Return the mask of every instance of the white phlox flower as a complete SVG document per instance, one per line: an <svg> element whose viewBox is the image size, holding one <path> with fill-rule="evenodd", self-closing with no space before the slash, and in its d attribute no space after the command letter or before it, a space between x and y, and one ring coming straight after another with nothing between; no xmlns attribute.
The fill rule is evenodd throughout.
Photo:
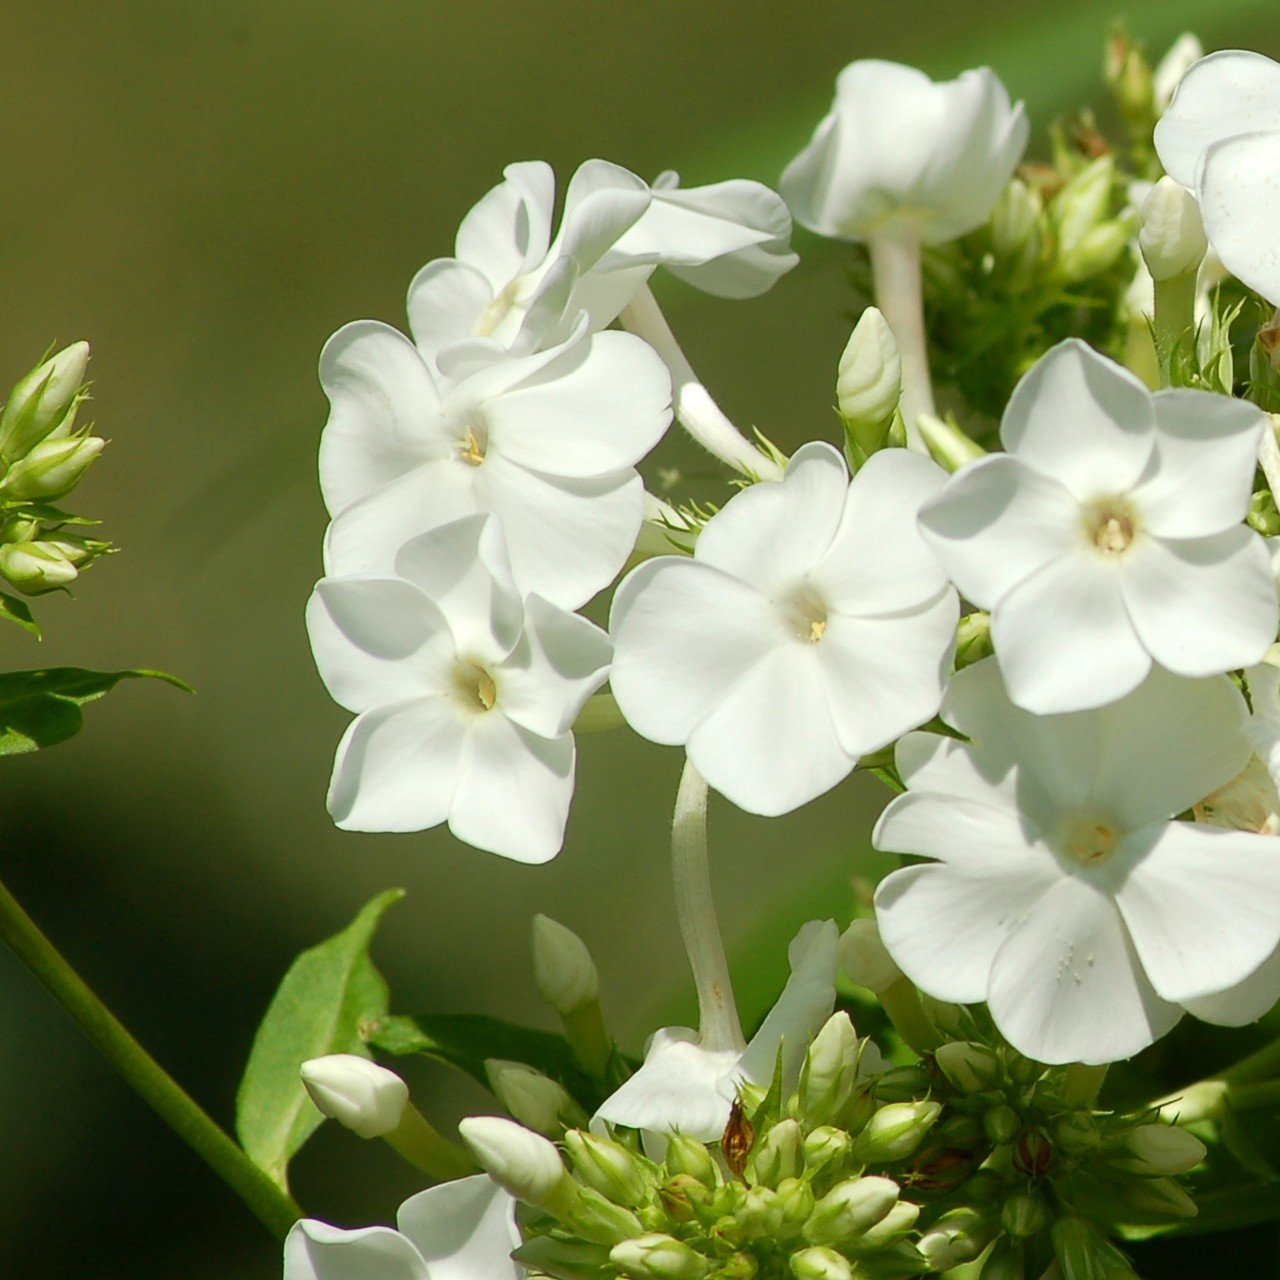
<svg viewBox="0 0 1280 1280"><path fill-rule="evenodd" d="M1249 403L1184 388L1151 393L1133 374L1073 339L1052 349L1016 386L999 432L1007 453L992 454L964 467L920 513L921 529L961 594L992 613L992 639L1012 700L1023 708L1045 714L1102 706L1137 688L1154 663L1183 676L1200 677L1258 663L1276 636L1278 597L1263 539L1244 524L1265 416Z"/></svg>
<svg viewBox="0 0 1280 1280"><path fill-rule="evenodd" d="M1280 65L1261 54L1236 49L1214 53L1195 63L1182 77L1171 104L1156 126L1155 145L1162 164L1175 180L1196 191L1207 236L1228 270L1273 303L1280 303L1280 253L1276 245L1274 213L1280 193Z"/></svg>
<svg viewBox="0 0 1280 1280"><path fill-rule="evenodd" d="M399 1208L396 1229L379 1226L346 1231L312 1219L301 1219L291 1230L284 1245L284 1280L521 1280L526 1272L510 1255L522 1243L516 1223L516 1201L484 1174L436 1185L407 1199Z"/></svg>
<svg viewBox="0 0 1280 1280"><path fill-rule="evenodd" d="M446 346L466 338L487 338L523 353L563 340L577 313L587 311L593 332L614 320L660 264L707 293L737 298L763 293L798 260L789 248L791 219L781 198L759 183L743 180L680 189L675 173L663 173L652 186L624 168L599 159L583 163L568 183L559 229L552 239L555 182L551 167L539 161L507 165L503 182L488 192L464 218L456 238L455 257L433 261L421 270L410 285L408 303L411 331L425 358L433 361Z"/></svg>
<svg viewBox="0 0 1280 1280"><path fill-rule="evenodd" d="M779 186L797 221L821 235L856 241L868 239L895 225L911 228L924 244L942 244L975 229L987 219L1026 149L1029 127L1023 104L1011 105L1006 88L988 67L967 71L954 81L936 83L917 69L886 61L866 60L850 63L838 76L834 105L818 126L810 143L785 169Z"/></svg>
<svg viewBox="0 0 1280 1280"><path fill-rule="evenodd" d="M793 1087L810 1042L834 1008L839 931L833 921L813 921L805 925L791 942L788 953L791 974L786 987L750 1042L706 1048L695 1030L678 1026L659 1030L649 1041L643 1066L602 1104L592 1122L598 1129L602 1122L630 1127L661 1136L677 1132L702 1141L719 1141L729 1120L731 1108L741 1081L767 1085L772 1078L781 1048L784 1079Z"/></svg>
<svg viewBox="0 0 1280 1280"><path fill-rule="evenodd" d="M620 584L609 621L617 652L610 685L624 715L636 731L657 743L685 745L690 760L713 787L745 811L773 816L803 805L847 776L862 755L882 747L935 714L952 658L958 599L914 525L921 503L941 489L945 474L932 461L896 448L878 453L850 481L842 456L826 443L809 443L794 455L781 482L760 483L735 495L700 532L692 558L662 557L639 566Z"/></svg>
<svg viewBox="0 0 1280 1280"><path fill-rule="evenodd" d="M939 1000L988 1003L997 1026L1015 1048L1038 1061L1102 1063L1129 1057L1171 1029L1185 1009L1209 1021L1235 1023L1257 1017L1258 989L1275 980L1273 952L1280 937L1280 839L1172 820L1240 772L1249 755L1243 698L1226 676L1192 681L1156 669L1134 693L1105 709L1038 717L1012 705L996 662L990 658L956 674L948 690L942 717L970 741L913 732L897 746L898 769L909 790L889 804L872 837L877 848L938 859L894 872L879 887L875 903L882 939L894 960L914 983Z"/></svg>
<svg viewBox="0 0 1280 1280"><path fill-rule="evenodd" d="M387 573L401 545L414 535L463 516L492 511L502 521L517 585L566 608L576 608L612 581L632 549L644 515L643 487L633 465L660 440L671 420L671 378L659 357L641 339L622 333L587 334L582 317L569 341L543 352L517 357L480 343L452 347L445 374L434 369L407 338L381 322L357 321L342 328L325 344L319 376L332 405L320 449L320 481L333 521L326 542L326 571L331 577Z"/></svg>
<svg viewBox="0 0 1280 1280"><path fill-rule="evenodd" d="M338 748L327 804L337 826L356 831L418 831L447 821L452 832L466 843L524 862L542 862L554 856L561 846L573 785L575 753L572 725L583 704L608 676L609 637L583 618L563 611L534 593L521 598L508 567L501 529L492 517L472 515L409 541L395 557L393 573L320 580L308 605L307 622L318 670L335 701L357 714Z"/></svg>

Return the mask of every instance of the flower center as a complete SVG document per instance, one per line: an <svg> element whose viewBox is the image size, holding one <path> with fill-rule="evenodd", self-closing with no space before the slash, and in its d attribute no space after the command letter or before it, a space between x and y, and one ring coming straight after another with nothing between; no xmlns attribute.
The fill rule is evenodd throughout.
<svg viewBox="0 0 1280 1280"><path fill-rule="evenodd" d="M794 635L803 642L816 645L823 639L828 625L828 615L825 602L811 588L805 587L798 591L786 601L783 607L783 613Z"/></svg>
<svg viewBox="0 0 1280 1280"><path fill-rule="evenodd" d="M458 445L458 458L469 466L478 467L484 462L487 448L487 427L479 418L473 418L467 422Z"/></svg>
<svg viewBox="0 0 1280 1280"><path fill-rule="evenodd" d="M1084 526L1086 535L1099 552L1107 556L1121 554L1131 546L1135 536L1135 520L1133 511L1127 502L1118 497L1101 500L1092 504L1084 510Z"/></svg>
<svg viewBox="0 0 1280 1280"><path fill-rule="evenodd" d="M1083 866L1094 866L1106 861L1114 852L1118 839L1118 832L1109 823L1089 818L1081 818L1073 821L1066 830L1063 842L1064 851L1071 858Z"/></svg>
<svg viewBox="0 0 1280 1280"><path fill-rule="evenodd" d="M497 685L491 674L484 668L476 664L460 662L454 670L454 681L456 689L463 703L471 710L477 713L483 713L493 710L498 700Z"/></svg>

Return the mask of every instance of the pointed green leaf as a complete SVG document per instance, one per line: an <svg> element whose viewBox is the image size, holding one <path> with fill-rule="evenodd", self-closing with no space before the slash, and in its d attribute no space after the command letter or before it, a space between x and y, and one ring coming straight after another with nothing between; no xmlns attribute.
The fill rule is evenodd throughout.
<svg viewBox="0 0 1280 1280"><path fill-rule="evenodd" d="M404 896L404 890L392 889L373 898L346 929L300 954L287 972L256 1035L237 1098L237 1134L249 1158L286 1190L288 1163L323 1120L308 1097L300 1079L299 1066L308 1059L335 1053L351 1053L369 1057L362 1031L386 1014L389 999L386 983L369 957L369 947L384 912Z"/></svg>
<svg viewBox="0 0 1280 1280"><path fill-rule="evenodd" d="M0 592L0 618L15 623L39 639L43 638L39 625L35 622L29 606L23 601L6 593Z"/></svg>

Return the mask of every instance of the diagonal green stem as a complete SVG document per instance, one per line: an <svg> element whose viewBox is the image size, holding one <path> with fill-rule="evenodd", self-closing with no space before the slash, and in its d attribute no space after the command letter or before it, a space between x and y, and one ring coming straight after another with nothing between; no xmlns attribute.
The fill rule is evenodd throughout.
<svg viewBox="0 0 1280 1280"><path fill-rule="evenodd" d="M158 1115L237 1193L255 1215L278 1238L282 1240L302 1212L287 1193L275 1184L159 1065L108 1010L37 927L6 887L0 882L0 940L7 944L62 1006L101 1053Z"/></svg>

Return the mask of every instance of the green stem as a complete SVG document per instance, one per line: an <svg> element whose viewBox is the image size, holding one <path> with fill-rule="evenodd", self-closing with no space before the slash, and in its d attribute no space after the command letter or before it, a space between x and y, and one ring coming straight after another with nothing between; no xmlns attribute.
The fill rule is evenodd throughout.
<svg viewBox="0 0 1280 1280"><path fill-rule="evenodd" d="M100 1052L156 1113L236 1192L260 1221L280 1240L303 1213L286 1192L276 1185L155 1061L108 1010L37 927L5 886L0 882L0 937L63 1007Z"/></svg>
<svg viewBox="0 0 1280 1280"><path fill-rule="evenodd" d="M1065 1079L1064 1100L1070 1105L1077 1107L1093 1107L1104 1084L1108 1069L1107 1064L1092 1066L1074 1062L1068 1066Z"/></svg>
<svg viewBox="0 0 1280 1280"><path fill-rule="evenodd" d="M1155 344L1160 370L1161 386L1170 387L1172 380L1172 358L1179 343L1187 333L1194 329L1197 274L1193 271L1155 283L1154 332Z"/></svg>

